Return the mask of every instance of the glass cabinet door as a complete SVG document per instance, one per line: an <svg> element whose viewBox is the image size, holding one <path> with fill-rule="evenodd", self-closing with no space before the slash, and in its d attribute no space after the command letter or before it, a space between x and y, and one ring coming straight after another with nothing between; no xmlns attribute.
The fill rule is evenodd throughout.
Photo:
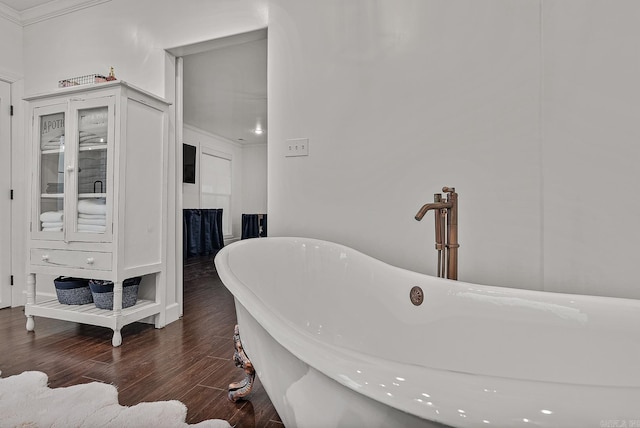
<svg viewBox="0 0 640 428"><path fill-rule="evenodd" d="M39 109L34 118L34 130L37 140L39 175L36 181L38 199L36 205L35 225L31 228L44 233L52 239L61 239L64 229L64 203L65 181L65 105L58 105Z"/></svg>
<svg viewBox="0 0 640 428"><path fill-rule="evenodd" d="M73 142L74 173L70 177L74 190L67 196L71 199L67 209L71 223L67 223L70 230L67 236L70 240L87 241L103 241L111 232L111 214L108 208L111 204L111 177L109 173L111 161L114 133L113 119L114 115L114 103L112 97L73 102L71 112L74 118L74 126L70 128L74 131Z"/></svg>
<svg viewBox="0 0 640 428"><path fill-rule="evenodd" d="M114 96L81 100L75 99L67 103L34 108L34 131L37 143L38 164L35 181L37 200L34 207L34 220L38 225L32 224L32 229L39 238L53 240L96 242L109 242L112 234L111 218L112 194L112 160L115 130L114 117L115 105Z"/></svg>

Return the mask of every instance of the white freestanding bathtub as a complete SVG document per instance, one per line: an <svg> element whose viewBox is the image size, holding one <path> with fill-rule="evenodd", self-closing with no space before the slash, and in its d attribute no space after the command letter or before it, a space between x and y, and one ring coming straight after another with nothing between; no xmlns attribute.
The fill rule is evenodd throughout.
<svg viewBox="0 0 640 428"><path fill-rule="evenodd" d="M240 241L223 248L214 259L220 278L234 296L242 345L286 427L399 427L422 426L489 427L640 427L640 300L562 294L472 284L433 277L394 267L349 248L329 242L300 238L261 238ZM417 307L408 298L413 286L421 287L425 301Z"/></svg>

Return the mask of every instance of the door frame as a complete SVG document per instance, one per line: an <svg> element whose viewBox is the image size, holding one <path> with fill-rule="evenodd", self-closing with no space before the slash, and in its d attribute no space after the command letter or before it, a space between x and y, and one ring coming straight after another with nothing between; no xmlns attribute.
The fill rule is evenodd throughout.
<svg viewBox="0 0 640 428"><path fill-rule="evenodd" d="M11 103L11 83L0 80L0 191L0 215L0 308L12 306L12 289L13 285L12 268L12 197L11 193L12 183L12 133L10 109Z"/></svg>

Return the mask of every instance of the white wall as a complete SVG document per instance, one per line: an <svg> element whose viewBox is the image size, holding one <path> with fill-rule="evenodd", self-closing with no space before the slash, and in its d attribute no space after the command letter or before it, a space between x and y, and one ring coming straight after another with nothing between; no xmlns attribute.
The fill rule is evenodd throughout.
<svg viewBox="0 0 640 428"><path fill-rule="evenodd" d="M0 51L2 54L0 57L0 79L10 82L13 82L22 78L23 72L22 28L20 25L10 20L0 16Z"/></svg>
<svg viewBox="0 0 640 428"><path fill-rule="evenodd" d="M106 3L24 27L17 32L23 34L23 45L16 50L23 56L24 81L15 97L19 100L25 95L47 92L56 88L59 79L87 74L108 72L109 66L114 66L118 78L169 100L174 100L173 84L175 64L164 49L260 29L267 26L267 0L186 0L178 2L171 0L113 0ZM181 270L170 267L167 273L168 284L181 284ZM181 302L179 285L174 290L168 286L168 302ZM25 266L24 251L13 252L16 259L15 266ZM169 213L169 231L181 225L181 220ZM168 257L172 259L177 245L175 238L170 236ZM14 288L22 295L24 289L24 276ZM175 178L177 165L169 164L169 176ZM171 138L171 148L181 150L180 143ZM175 132L175 120L171 116L170 133ZM24 164L26 157L13 160L16 165ZM20 138L13 141L14 146L23 144ZM173 194L176 187L170 182L169 191ZM11 43L18 39L17 35L11 34ZM22 304L15 298L14 305ZM172 155L172 159L178 159L178 155ZM24 105L18 106L21 112Z"/></svg>
<svg viewBox="0 0 640 428"><path fill-rule="evenodd" d="M271 3L269 31L269 210L271 235L306 235L344 243L398 266L434 274L433 215L417 224L412 216L442 185L455 186L460 194L460 278L467 281L554 291L640 298L635 278L640 238L640 199L636 196L640 175L640 126L640 56L636 55L639 36L640 3L636 1L576 0L436 0L299 2L294 0L275 0ZM311 155L307 158L283 158L285 139L309 136Z"/></svg>
<svg viewBox="0 0 640 428"><path fill-rule="evenodd" d="M344 1L302 2L294 0L273 0L270 10L269 39L269 235L301 235L321 238L346 244L394 265L435 275L434 224L431 212L421 223L413 219L418 210L445 186L455 186L460 194L460 279L478 282L538 289L542 288L539 130L540 38L539 0L459 0ZM286 138L310 137L309 157L284 158Z"/></svg>
<svg viewBox="0 0 640 428"><path fill-rule="evenodd" d="M27 94L44 92L55 88L59 79L93 73L107 73L110 66L114 66L118 78L161 96L165 95L165 78L172 78L164 74L165 49L263 28L267 25L267 0L185 0L181 1L165 0L114 0L53 19L24 27L25 89ZM170 99L173 94L166 94Z"/></svg>
<svg viewBox="0 0 640 428"><path fill-rule="evenodd" d="M640 207L635 197L638 126L639 59L634 44L640 37L640 4L634 0L420 0L342 1L256 0L114 1L24 28L25 94L52 89L60 78L107 70L113 64L118 77L162 96L169 75L163 49L269 26L269 169L268 173L269 235L308 235L344 243L399 266L432 274L435 270L432 215L417 224L413 214L444 185L456 187L460 194L460 279L469 281L549 290L640 297L633 282ZM309 136L312 154L306 158L284 158L284 140ZM0 59L2 67L20 61ZM601 208L603 200L615 206Z"/></svg>
<svg viewBox="0 0 640 428"><path fill-rule="evenodd" d="M598 0L562 0L543 3L544 59L545 63L543 87L544 137L542 148L544 185L544 282L547 289L589 294L640 298L637 274L640 237L640 166L640 56L637 49L640 36L640 2L629 0L614 1Z"/></svg>

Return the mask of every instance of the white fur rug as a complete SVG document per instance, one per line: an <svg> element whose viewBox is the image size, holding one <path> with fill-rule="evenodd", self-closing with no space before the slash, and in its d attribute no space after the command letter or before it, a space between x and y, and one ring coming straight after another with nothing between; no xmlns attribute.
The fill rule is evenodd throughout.
<svg viewBox="0 0 640 428"><path fill-rule="evenodd" d="M193 425L186 424L187 407L181 402L175 400L142 403L129 407L118 405L118 390L112 385L96 382L52 389L47 386L48 378L44 372L28 371L20 374L0 379L0 428L11 427L31 428L40 427L111 427L115 428L126 427L168 427L229 428L229 424L223 420L209 420Z"/></svg>

